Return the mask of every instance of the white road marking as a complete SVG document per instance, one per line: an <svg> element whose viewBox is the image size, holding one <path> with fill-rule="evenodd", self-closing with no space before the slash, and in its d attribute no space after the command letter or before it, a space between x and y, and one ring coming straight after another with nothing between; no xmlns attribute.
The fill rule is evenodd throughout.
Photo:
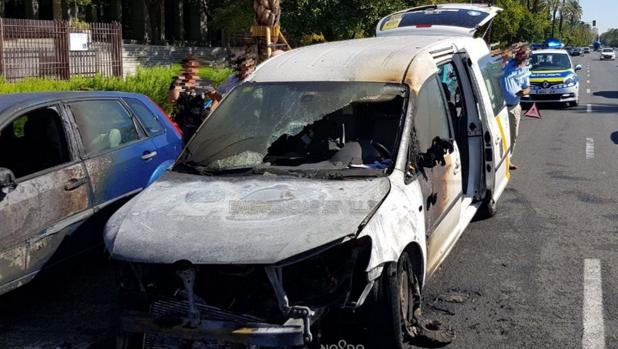
<svg viewBox="0 0 618 349"><path fill-rule="evenodd" d="M601 264L599 259L584 259L584 286L583 309L583 326L582 349L605 349L605 341L603 311L602 283L601 274Z"/></svg>
<svg viewBox="0 0 618 349"><path fill-rule="evenodd" d="M591 104L587 104L587 113L591 113L592 112L592 108Z"/></svg>
<svg viewBox="0 0 618 349"><path fill-rule="evenodd" d="M591 90L589 89L586 90L588 95L589 94L591 93Z"/></svg>
<svg viewBox="0 0 618 349"><path fill-rule="evenodd" d="M594 139L592 138L587 138L586 141L586 146L585 150L586 154L586 158L587 160L592 159L594 159L595 155L594 143Z"/></svg>

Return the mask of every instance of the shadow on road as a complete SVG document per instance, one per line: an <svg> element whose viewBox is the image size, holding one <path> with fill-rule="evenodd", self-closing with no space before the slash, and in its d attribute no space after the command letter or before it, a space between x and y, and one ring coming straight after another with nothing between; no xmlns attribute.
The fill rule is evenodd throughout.
<svg viewBox="0 0 618 349"><path fill-rule="evenodd" d="M592 110L591 109L592 114L618 114L618 104L601 104L593 103L591 104ZM585 105L581 105L576 109L574 109L575 112L580 113L587 113L587 109Z"/></svg>
<svg viewBox="0 0 618 349"><path fill-rule="evenodd" d="M611 133L611 139L614 143L618 145L618 131Z"/></svg>
<svg viewBox="0 0 618 349"><path fill-rule="evenodd" d="M596 91L598 92L594 92L593 95L596 96L607 98L618 98L618 91Z"/></svg>

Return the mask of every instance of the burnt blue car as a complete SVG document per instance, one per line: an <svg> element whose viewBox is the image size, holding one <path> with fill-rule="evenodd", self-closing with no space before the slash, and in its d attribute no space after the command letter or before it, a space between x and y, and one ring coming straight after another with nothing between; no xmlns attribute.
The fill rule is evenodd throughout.
<svg viewBox="0 0 618 349"><path fill-rule="evenodd" d="M5 293L30 281L41 270L67 254L101 242L100 228L111 214L127 200L157 179L171 166L182 149L181 135L157 105L143 95L114 92L83 93L70 92L62 93L0 95L0 294Z"/></svg>

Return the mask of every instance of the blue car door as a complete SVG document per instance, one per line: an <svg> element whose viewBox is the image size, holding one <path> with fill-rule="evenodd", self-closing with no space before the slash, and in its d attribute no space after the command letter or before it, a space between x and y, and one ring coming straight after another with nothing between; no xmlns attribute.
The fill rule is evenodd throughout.
<svg viewBox="0 0 618 349"><path fill-rule="evenodd" d="M146 187L152 174L159 165L157 149L154 143L146 134L139 123L119 99L99 99L95 100L83 100L67 103L72 114L82 142L82 150L86 159L85 163L92 187L95 207L102 207L119 199L136 193Z"/></svg>

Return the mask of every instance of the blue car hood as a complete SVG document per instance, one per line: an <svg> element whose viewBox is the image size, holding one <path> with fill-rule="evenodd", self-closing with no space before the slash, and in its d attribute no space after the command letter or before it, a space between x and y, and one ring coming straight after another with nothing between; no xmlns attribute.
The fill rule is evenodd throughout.
<svg viewBox="0 0 618 349"><path fill-rule="evenodd" d="M158 181L132 200L115 214L107 224L104 235L106 246L113 258L126 261L170 264L184 259L195 264L272 264L324 245L356 234L360 225L378 206L390 190L390 181L387 177L347 180L322 180L275 176L243 177L210 177L169 172Z"/></svg>

